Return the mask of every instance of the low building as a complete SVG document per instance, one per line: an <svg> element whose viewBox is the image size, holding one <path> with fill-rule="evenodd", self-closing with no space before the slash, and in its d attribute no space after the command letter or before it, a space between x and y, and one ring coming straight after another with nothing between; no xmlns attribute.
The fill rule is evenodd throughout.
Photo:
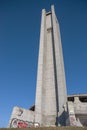
<svg viewBox="0 0 87 130"><path fill-rule="evenodd" d="M68 109L70 121L70 125L75 126L73 125L82 126L87 126L87 94L80 94L78 95L72 95L68 96Z"/></svg>

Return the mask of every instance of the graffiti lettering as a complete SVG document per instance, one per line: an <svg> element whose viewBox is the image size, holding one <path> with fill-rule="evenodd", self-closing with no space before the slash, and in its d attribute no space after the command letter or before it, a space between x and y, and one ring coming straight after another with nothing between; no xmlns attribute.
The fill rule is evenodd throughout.
<svg viewBox="0 0 87 130"><path fill-rule="evenodd" d="M14 117L11 121L10 126L10 128L27 128L36 127L40 127L40 124L37 122L30 122L22 120L15 118Z"/></svg>
<svg viewBox="0 0 87 130"><path fill-rule="evenodd" d="M76 122L75 117L71 116L70 118L70 122L71 126L75 126L76 124Z"/></svg>
<svg viewBox="0 0 87 130"><path fill-rule="evenodd" d="M28 124L26 122L20 121L18 123L18 128L27 128L28 126Z"/></svg>

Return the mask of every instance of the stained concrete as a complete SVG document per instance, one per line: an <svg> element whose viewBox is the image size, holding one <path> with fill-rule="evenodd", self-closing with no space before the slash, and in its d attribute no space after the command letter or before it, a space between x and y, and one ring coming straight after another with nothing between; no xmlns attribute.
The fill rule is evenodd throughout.
<svg viewBox="0 0 87 130"><path fill-rule="evenodd" d="M35 121L40 123L42 127L43 126L49 126L62 125L66 125L65 120L65 111L64 106L66 107L67 98L66 89L65 75L64 68L63 58L61 41L59 25L55 14L54 7L55 6L51 6L51 11L47 13L46 12L44 8L42 11L41 30L40 35L40 39L39 56L38 63L37 80L36 91L35 110Z"/></svg>

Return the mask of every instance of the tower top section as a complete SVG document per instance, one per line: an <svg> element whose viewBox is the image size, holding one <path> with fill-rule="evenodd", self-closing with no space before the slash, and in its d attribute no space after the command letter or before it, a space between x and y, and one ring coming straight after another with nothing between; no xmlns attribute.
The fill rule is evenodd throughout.
<svg viewBox="0 0 87 130"><path fill-rule="evenodd" d="M42 13L44 10L46 13L46 15L48 15L52 13L54 11L55 13L54 5L51 5L51 11L46 12L46 10L44 9L42 9Z"/></svg>

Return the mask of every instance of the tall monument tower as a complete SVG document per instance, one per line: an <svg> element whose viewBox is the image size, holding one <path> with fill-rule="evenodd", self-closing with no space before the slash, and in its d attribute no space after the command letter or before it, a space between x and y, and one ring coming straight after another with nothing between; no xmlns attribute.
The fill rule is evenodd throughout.
<svg viewBox="0 0 87 130"><path fill-rule="evenodd" d="M41 124L39 125L45 126L54 125L52 126L59 125L65 125L66 119L65 112L66 114L66 104L67 100L66 87L65 75L64 68L63 58L61 42L60 33L59 24L56 17L55 13L54 6L51 6L51 10L50 12L46 12L44 8L42 11L41 29L40 36L40 42L39 53L38 64L37 79L36 92L35 111L35 122L39 122Z"/></svg>
<svg viewBox="0 0 87 130"><path fill-rule="evenodd" d="M51 6L51 11L46 13L45 9L42 10L41 30L40 37L40 46L39 51L38 66L37 79L36 94L36 98L35 105L31 106L30 109L26 109L19 107L15 106L11 115L11 116L8 127L13 128L26 128L44 126L67 126L65 125L72 126L77 126L81 127L83 126L87 126L87 99L87 94L81 95L72 95L67 97L65 76L63 59L62 48L61 42L59 25L55 14L54 7L55 6ZM84 112L82 111L84 108Z"/></svg>

